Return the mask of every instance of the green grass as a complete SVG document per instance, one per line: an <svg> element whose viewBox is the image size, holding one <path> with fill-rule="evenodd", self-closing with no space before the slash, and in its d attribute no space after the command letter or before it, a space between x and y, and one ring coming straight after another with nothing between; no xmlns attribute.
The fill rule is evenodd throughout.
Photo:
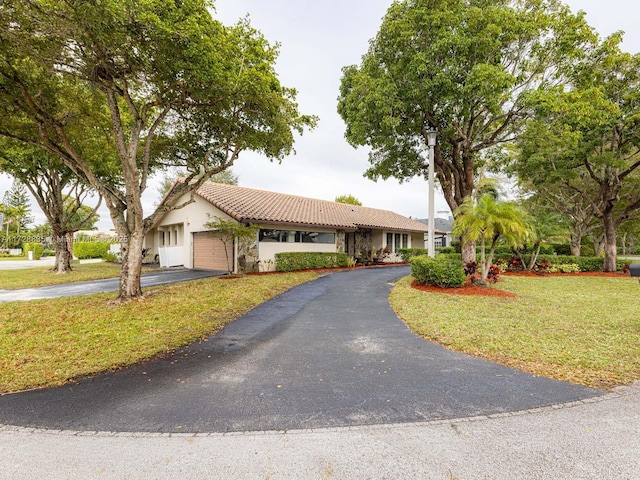
<svg viewBox="0 0 640 480"><path fill-rule="evenodd" d="M410 287L411 278L405 278L394 287L390 300L394 309L413 331L450 349L481 357L535 374L592 387L607 388L640 380L640 287L635 279L624 278L550 276L538 278L524 277L506 277L495 287L516 294L516 299L501 299L492 297L462 296L420 292Z"/></svg>
<svg viewBox="0 0 640 480"><path fill-rule="evenodd" d="M217 331L252 308L294 286L318 277L314 272L274 275L248 276L230 280L212 278L159 287L143 300L120 304L111 301L113 293L76 297L0 304L0 393L17 391L36 387L61 385L74 378L129 365L193 342Z"/></svg>
<svg viewBox="0 0 640 480"><path fill-rule="evenodd" d="M0 262L5 261L27 260L28 259L27 256L23 255L21 256L0 256Z"/></svg>
<svg viewBox="0 0 640 480"><path fill-rule="evenodd" d="M0 270L0 289L15 289L32 288L76 282L111 278L119 276L120 266L116 264L106 263L96 263L94 264L72 264L72 271L65 274L58 274L52 271L50 267L41 267L10 270ZM154 269L144 267L143 273Z"/></svg>

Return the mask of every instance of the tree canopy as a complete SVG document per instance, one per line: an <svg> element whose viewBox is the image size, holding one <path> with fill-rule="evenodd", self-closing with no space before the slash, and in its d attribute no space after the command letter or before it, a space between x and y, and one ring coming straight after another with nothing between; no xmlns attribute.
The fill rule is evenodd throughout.
<svg viewBox="0 0 640 480"><path fill-rule="evenodd" d="M42 148L59 158L62 163L103 197L121 240L122 265L119 298L126 299L141 295L140 275L144 234L154 227L164 213L179 206L178 201L216 173L228 169L245 149L260 152L270 159L280 160L293 151L294 134L314 125L316 118L300 114L295 100L296 90L282 86L274 69L279 47L271 44L245 20L227 28L211 16L207 0L145 0L80 0L76 1L26 0L5 4L0 9L0 104L4 113L0 120L0 135ZM188 170L186 181L177 186L148 214L143 213L141 197L155 168L178 165ZM116 159L114 163L97 160L90 153L99 134L109 141L104 157Z"/></svg>
<svg viewBox="0 0 640 480"><path fill-rule="evenodd" d="M349 204L358 206L362 206L362 203L354 196L350 194L346 194L344 195L336 196L335 201L339 203Z"/></svg>
<svg viewBox="0 0 640 480"><path fill-rule="evenodd" d="M455 212L474 191L477 171L484 163L491 150L516 139L525 120L534 112L527 101L528 92L535 89L546 89L560 82L564 65L580 56L582 43L594 35L581 15L574 15L561 2L553 0L403 0L392 4L360 65L345 66L341 83L338 110L346 124L346 138L354 146L370 146L370 166L365 175L372 179L394 177L402 181L417 175L427 177L428 165L424 153L427 132L434 128L438 133L434 162L435 174L449 207ZM475 246L463 241L463 257L466 262L475 258Z"/></svg>
<svg viewBox="0 0 640 480"><path fill-rule="evenodd" d="M26 229L28 225L32 222L30 201L28 195L27 189L22 181L18 178L14 178L10 189L5 192L3 196L2 202L7 223L7 236L12 229L19 235L21 231Z"/></svg>
<svg viewBox="0 0 640 480"><path fill-rule="evenodd" d="M519 153L512 168L535 185L560 185L568 193L572 192L586 201L592 214L600 220L605 240L605 271L616 271L616 230L619 225L640 209L640 54L633 55L620 51L621 35L615 34L589 48L586 58L568 73L569 81L561 87L532 95L532 103L536 109L537 117L529 122L526 133L519 142Z"/></svg>

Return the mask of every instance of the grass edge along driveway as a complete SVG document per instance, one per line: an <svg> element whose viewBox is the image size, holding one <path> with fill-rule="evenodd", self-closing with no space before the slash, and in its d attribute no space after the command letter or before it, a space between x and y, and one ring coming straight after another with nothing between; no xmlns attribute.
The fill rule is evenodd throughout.
<svg viewBox="0 0 640 480"><path fill-rule="evenodd" d="M39 266L29 268L9 270L0 270L0 289L12 290L17 289L33 288L77 282L97 280L118 277L120 273L120 264L102 262L104 263L86 264L72 264L72 271L65 274L59 274L52 272L51 267ZM143 266L142 273L147 273L158 269L154 267Z"/></svg>
<svg viewBox="0 0 640 480"><path fill-rule="evenodd" d="M640 380L640 290L637 281L631 278L577 277L548 276L544 277L503 277L502 281L493 287L514 293L518 297L512 299L427 293L411 288L411 278L407 277L398 282L391 292L390 303L401 319L416 333L449 349L480 357L537 375L597 388L610 388Z"/></svg>
<svg viewBox="0 0 640 480"><path fill-rule="evenodd" d="M318 278L318 273L308 272L261 276L249 276L233 279L210 278L154 288L145 299L121 304L109 301L115 297L112 293L23 302L9 302L0 304L0 393L13 392L37 387L62 385L72 379L133 364L173 350L213 334L257 305L297 285Z"/></svg>

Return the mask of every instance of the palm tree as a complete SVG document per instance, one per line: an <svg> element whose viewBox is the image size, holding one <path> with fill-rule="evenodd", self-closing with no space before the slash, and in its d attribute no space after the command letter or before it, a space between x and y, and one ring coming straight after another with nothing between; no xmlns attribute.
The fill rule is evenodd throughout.
<svg viewBox="0 0 640 480"><path fill-rule="evenodd" d="M476 201L468 197L456 211L456 219L453 226L453 235L465 234L466 238L472 241L481 241L481 254L482 279L485 283L492 263L496 246L501 239L514 247L519 246L525 242L531 233L530 227L524 218L524 214L518 206L511 202L503 202L496 199L491 193L482 196ZM487 241L490 245L489 256L485 255Z"/></svg>

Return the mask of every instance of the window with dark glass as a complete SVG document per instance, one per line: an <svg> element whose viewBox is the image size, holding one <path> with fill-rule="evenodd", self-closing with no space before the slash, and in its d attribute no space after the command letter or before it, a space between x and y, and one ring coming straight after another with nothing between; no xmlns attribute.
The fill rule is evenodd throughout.
<svg viewBox="0 0 640 480"><path fill-rule="evenodd" d="M409 234L394 233L388 232L386 235L386 245L392 252L397 253L400 248L409 248Z"/></svg>
<svg viewBox="0 0 640 480"><path fill-rule="evenodd" d="M319 232L291 231L271 229L261 229L259 233L259 242L280 242L284 243L288 242L303 243L330 244L335 244L335 233Z"/></svg>
<svg viewBox="0 0 640 480"><path fill-rule="evenodd" d="M261 229L259 232L259 242L287 242L287 232L285 231L273 229Z"/></svg>

